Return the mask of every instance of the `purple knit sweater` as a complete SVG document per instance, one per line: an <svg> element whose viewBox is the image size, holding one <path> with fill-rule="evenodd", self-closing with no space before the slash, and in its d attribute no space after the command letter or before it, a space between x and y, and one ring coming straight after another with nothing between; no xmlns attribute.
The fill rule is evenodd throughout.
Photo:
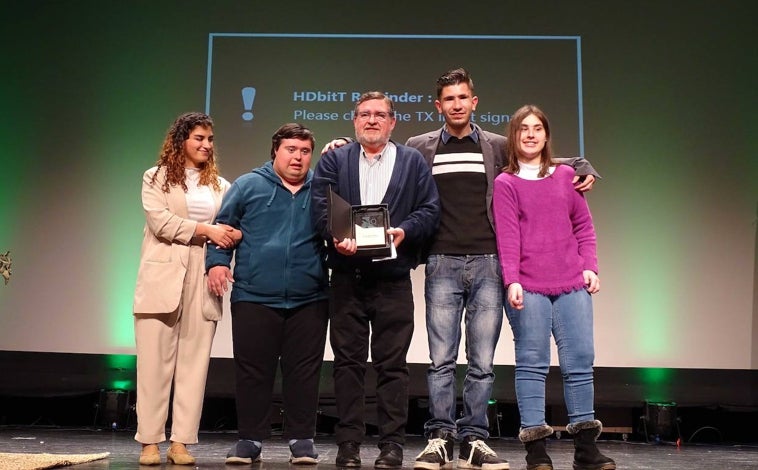
<svg viewBox="0 0 758 470"><path fill-rule="evenodd" d="M597 273L596 237L589 208L583 196L573 188L572 182L575 172L570 166L558 165L552 175L540 180L526 180L512 174L501 173L494 181L493 208L499 257L505 286L518 281L526 291L548 295L555 295L584 288L583 270L591 270Z"/></svg>

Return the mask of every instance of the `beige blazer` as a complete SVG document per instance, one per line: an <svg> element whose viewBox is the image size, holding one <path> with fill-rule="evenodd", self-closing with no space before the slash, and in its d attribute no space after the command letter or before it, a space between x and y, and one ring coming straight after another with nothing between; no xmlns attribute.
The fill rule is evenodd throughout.
<svg viewBox="0 0 758 470"><path fill-rule="evenodd" d="M181 187L171 186L168 194L161 189L165 178L165 168L161 168L155 182L151 184L152 175L159 170L154 166L144 173L142 187L142 202L146 217L141 253L134 298L133 309L134 314L157 314L174 312L179 306L188 263L190 249L197 222L189 219L185 193ZM205 284L196 287L203 289L203 315L210 320L219 320L221 316L221 299L211 294ZM221 191L216 191L211 187L215 203L214 218L219 210L222 198L229 187L229 182L220 177Z"/></svg>

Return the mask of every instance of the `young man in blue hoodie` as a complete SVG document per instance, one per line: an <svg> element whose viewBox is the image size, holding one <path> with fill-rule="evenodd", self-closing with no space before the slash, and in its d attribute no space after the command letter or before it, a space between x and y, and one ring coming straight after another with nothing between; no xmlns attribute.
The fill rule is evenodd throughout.
<svg viewBox="0 0 758 470"><path fill-rule="evenodd" d="M233 348L236 382L236 400L239 440L227 454L226 464L248 464L259 460L263 441L271 436L270 411L277 366L281 365L284 412L284 437L289 439L291 453L290 462L294 464L316 464L319 458L314 446L320 370L323 358L328 320L327 272L322 260L323 239L313 230L310 211L312 173L309 168L315 140L310 130L298 124L284 124L272 137L271 161L235 180L224 199L216 220L242 230L243 238L234 251L209 247L206 258L209 290L215 295L222 296L232 281L231 304ZM236 259L233 277L230 268L233 253Z"/></svg>

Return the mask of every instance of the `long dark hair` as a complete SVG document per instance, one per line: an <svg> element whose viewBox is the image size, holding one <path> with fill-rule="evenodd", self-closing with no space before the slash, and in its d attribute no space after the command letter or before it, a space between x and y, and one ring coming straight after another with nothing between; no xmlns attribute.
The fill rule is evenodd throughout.
<svg viewBox="0 0 758 470"><path fill-rule="evenodd" d="M541 122L545 131L547 140L541 153L540 162L539 177L544 177L549 173L549 169L553 162L553 154L550 142L550 126L546 114L536 106L531 104L522 106L512 115L506 129L507 142L506 147L506 153L507 161L503 171L507 173L515 174L519 172L519 162L518 164L520 134L522 122L529 116L533 115L538 118Z"/></svg>

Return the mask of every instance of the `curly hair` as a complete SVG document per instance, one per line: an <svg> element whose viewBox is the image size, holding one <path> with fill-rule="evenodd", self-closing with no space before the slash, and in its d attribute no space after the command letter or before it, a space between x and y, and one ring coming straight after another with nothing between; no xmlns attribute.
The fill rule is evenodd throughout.
<svg viewBox="0 0 758 470"><path fill-rule="evenodd" d="M199 126L205 129L213 129L213 120L207 114L196 112L189 112L179 116L170 127L164 139L157 163L158 169L165 166L166 172L166 177L162 187L163 192L169 192L171 186L181 186L184 191L188 190L185 179L185 163L184 144L194 129ZM212 186L216 191L220 190L219 175L215 152L211 150L208 161L201 164L199 184ZM154 184L158 171L151 177Z"/></svg>

